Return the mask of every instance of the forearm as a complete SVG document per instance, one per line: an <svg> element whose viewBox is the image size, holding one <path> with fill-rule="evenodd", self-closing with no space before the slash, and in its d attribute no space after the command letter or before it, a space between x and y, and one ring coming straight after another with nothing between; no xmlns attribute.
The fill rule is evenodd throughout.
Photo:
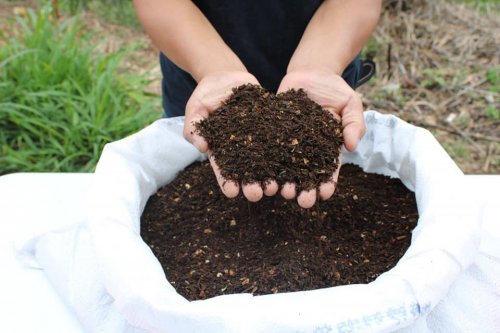
<svg viewBox="0 0 500 333"><path fill-rule="evenodd" d="M348 65L360 51L373 32L379 19L381 8L381 0L352 0L348 1L338 0L325 0L318 9L308 25L300 42L289 63L288 72L304 70L328 71L340 75Z"/></svg>
<svg viewBox="0 0 500 333"><path fill-rule="evenodd" d="M196 6L190 0L133 0L139 20L155 45L171 60L182 69L190 73L198 83L207 74L223 71L246 71L245 67L236 55L225 43L211 24Z"/></svg>

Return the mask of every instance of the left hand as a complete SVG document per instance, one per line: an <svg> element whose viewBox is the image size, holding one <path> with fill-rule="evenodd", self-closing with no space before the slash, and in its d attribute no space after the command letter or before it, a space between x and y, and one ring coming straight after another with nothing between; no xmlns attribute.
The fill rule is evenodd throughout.
<svg viewBox="0 0 500 333"><path fill-rule="evenodd" d="M355 150L359 141L363 136L365 132L365 126L363 114L363 106L360 98L354 90L345 82L341 76L332 72L308 70L290 72L284 77L278 89L278 93L284 92L291 89L303 89L312 100L319 104L322 108L331 112L335 117L341 121L343 132L344 144L347 150L351 151ZM317 190L302 191L297 198L298 204L304 208L309 208L313 206L317 199L317 194L323 200L327 200L333 195L339 174L341 159L342 157L340 153L339 160L339 167L330 178L328 182L321 184ZM296 195L295 184L288 183L283 186L280 194L287 199L293 199Z"/></svg>
<svg viewBox="0 0 500 333"><path fill-rule="evenodd" d="M184 131L185 138L190 142L201 152L208 152L208 157L219 185L224 195L231 199L238 195L240 188L240 184L236 182L227 180L223 177L212 153L209 149L207 141L197 133L195 123L207 118L213 112L232 94L232 89L245 84L259 85L257 79L251 74L245 71L242 70L238 71L225 71L212 73L206 76L198 83L186 105ZM260 200L264 194L269 195L275 194L278 190L277 184L267 187L264 190L256 183L241 185L242 191L245 197L250 201L255 202Z"/></svg>

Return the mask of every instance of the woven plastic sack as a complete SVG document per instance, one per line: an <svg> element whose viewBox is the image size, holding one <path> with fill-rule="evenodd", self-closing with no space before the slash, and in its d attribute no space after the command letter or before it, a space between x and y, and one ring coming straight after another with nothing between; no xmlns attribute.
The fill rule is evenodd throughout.
<svg viewBox="0 0 500 333"><path fill-rule="evenodd" d="M453 282L471 263L478 249L479 223L476 210L472 209L465 194L464 175L430 133L392 116L370 111L365 113L367 132L354 153L344 152L343 163L355 163L366 171L399 178L409 189L415 192L419 215L418 225L413 232L411 246L397 265L371 283L327 288L309 291L257 296L246 294L226 295L200 301L188 301L178 294L166 279L160 264L140 236L140 216L149 197L191 163L206 158L182 137L183 118L161 119L134 135L106 146L96 169L94 187L90 194L88 223L70 231L55 232L38 241L33 251L36 258L82 321L91 331L114 332L309 332L388 332L403 328L424 317L444 298ZM60 256L61 248L69 254Z"/></svg>

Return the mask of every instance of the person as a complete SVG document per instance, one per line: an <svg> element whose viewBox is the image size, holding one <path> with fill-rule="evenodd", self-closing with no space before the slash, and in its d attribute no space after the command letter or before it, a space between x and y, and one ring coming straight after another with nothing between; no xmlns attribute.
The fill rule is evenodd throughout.
<svg viewBox="0 0 500 333"><path fill-rule="evenodd" d="M184 137L202 152L207 152L221 189L227 197L234 197L239 194L240 184L223 179L205 140L196 133L193 124L207 117L231 94L233 88L247 83L258 84L271 91L282 92L292 89L304 89L310 98L341 119L346 150L353 151L364 134L365 129L361 99L354 91L359 75L361 62L358 55L378 23L382 5L380 0L251 0L133 0L137 15L146 32L161 52L160 61L163 74L163 106L166 117L185 115ZM296 193L295 184L289 183L283 185L280 194L287 199L297 198L299 205L305 208L312 207L318 198L325 200L333 195L339 172L338 168L328 182L322 184L316 189ZM275 180L263 187L258 184L247 184L242 186L242 192L248 200L254 202L260 200L263 195L276 195L279 189Z"/></svg>

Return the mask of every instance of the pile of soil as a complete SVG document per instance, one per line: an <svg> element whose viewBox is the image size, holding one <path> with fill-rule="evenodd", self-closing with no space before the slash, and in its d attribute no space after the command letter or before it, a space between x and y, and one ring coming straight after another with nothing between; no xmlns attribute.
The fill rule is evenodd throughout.
<svg viewBox="0 0 500 333"><path fill-rule="evenodd" d="M276 95L258 86L249 84L235 88L232 95L206 119L197 124L198 133L205 138L221 171L222 176L229 180L245 183L258 182L263 188L268 180L276 180L280 186L287 182L296 183L298 191L316 188L323 182L327 182L338 166L338 158L343 142L341 125L330 112L323 110L321 106L309 99L303 90L292 90Z"/></svg>
<svg viewBox="0 0 500 333"><path fill-rule="evenodd" d="M383 272L393 267L410 245L411 231L415 226L418 218L414 194L407 189L399 180L380 175L364 173L360 168L345 164L341 169L337 191L331 200L319 202L311 209L301 209L294 200L287 201L279 196L267 197L256 203L251 203L242 196L232 199L226 198L221 192L208 162L197 162L182 172L169 184L160 190L149 199L141 219L141 234L162 265L168 280L180 294L190 300L202 299L224 294L241 293L265 294L315 289L340 285L371 282Z"/></svg>

